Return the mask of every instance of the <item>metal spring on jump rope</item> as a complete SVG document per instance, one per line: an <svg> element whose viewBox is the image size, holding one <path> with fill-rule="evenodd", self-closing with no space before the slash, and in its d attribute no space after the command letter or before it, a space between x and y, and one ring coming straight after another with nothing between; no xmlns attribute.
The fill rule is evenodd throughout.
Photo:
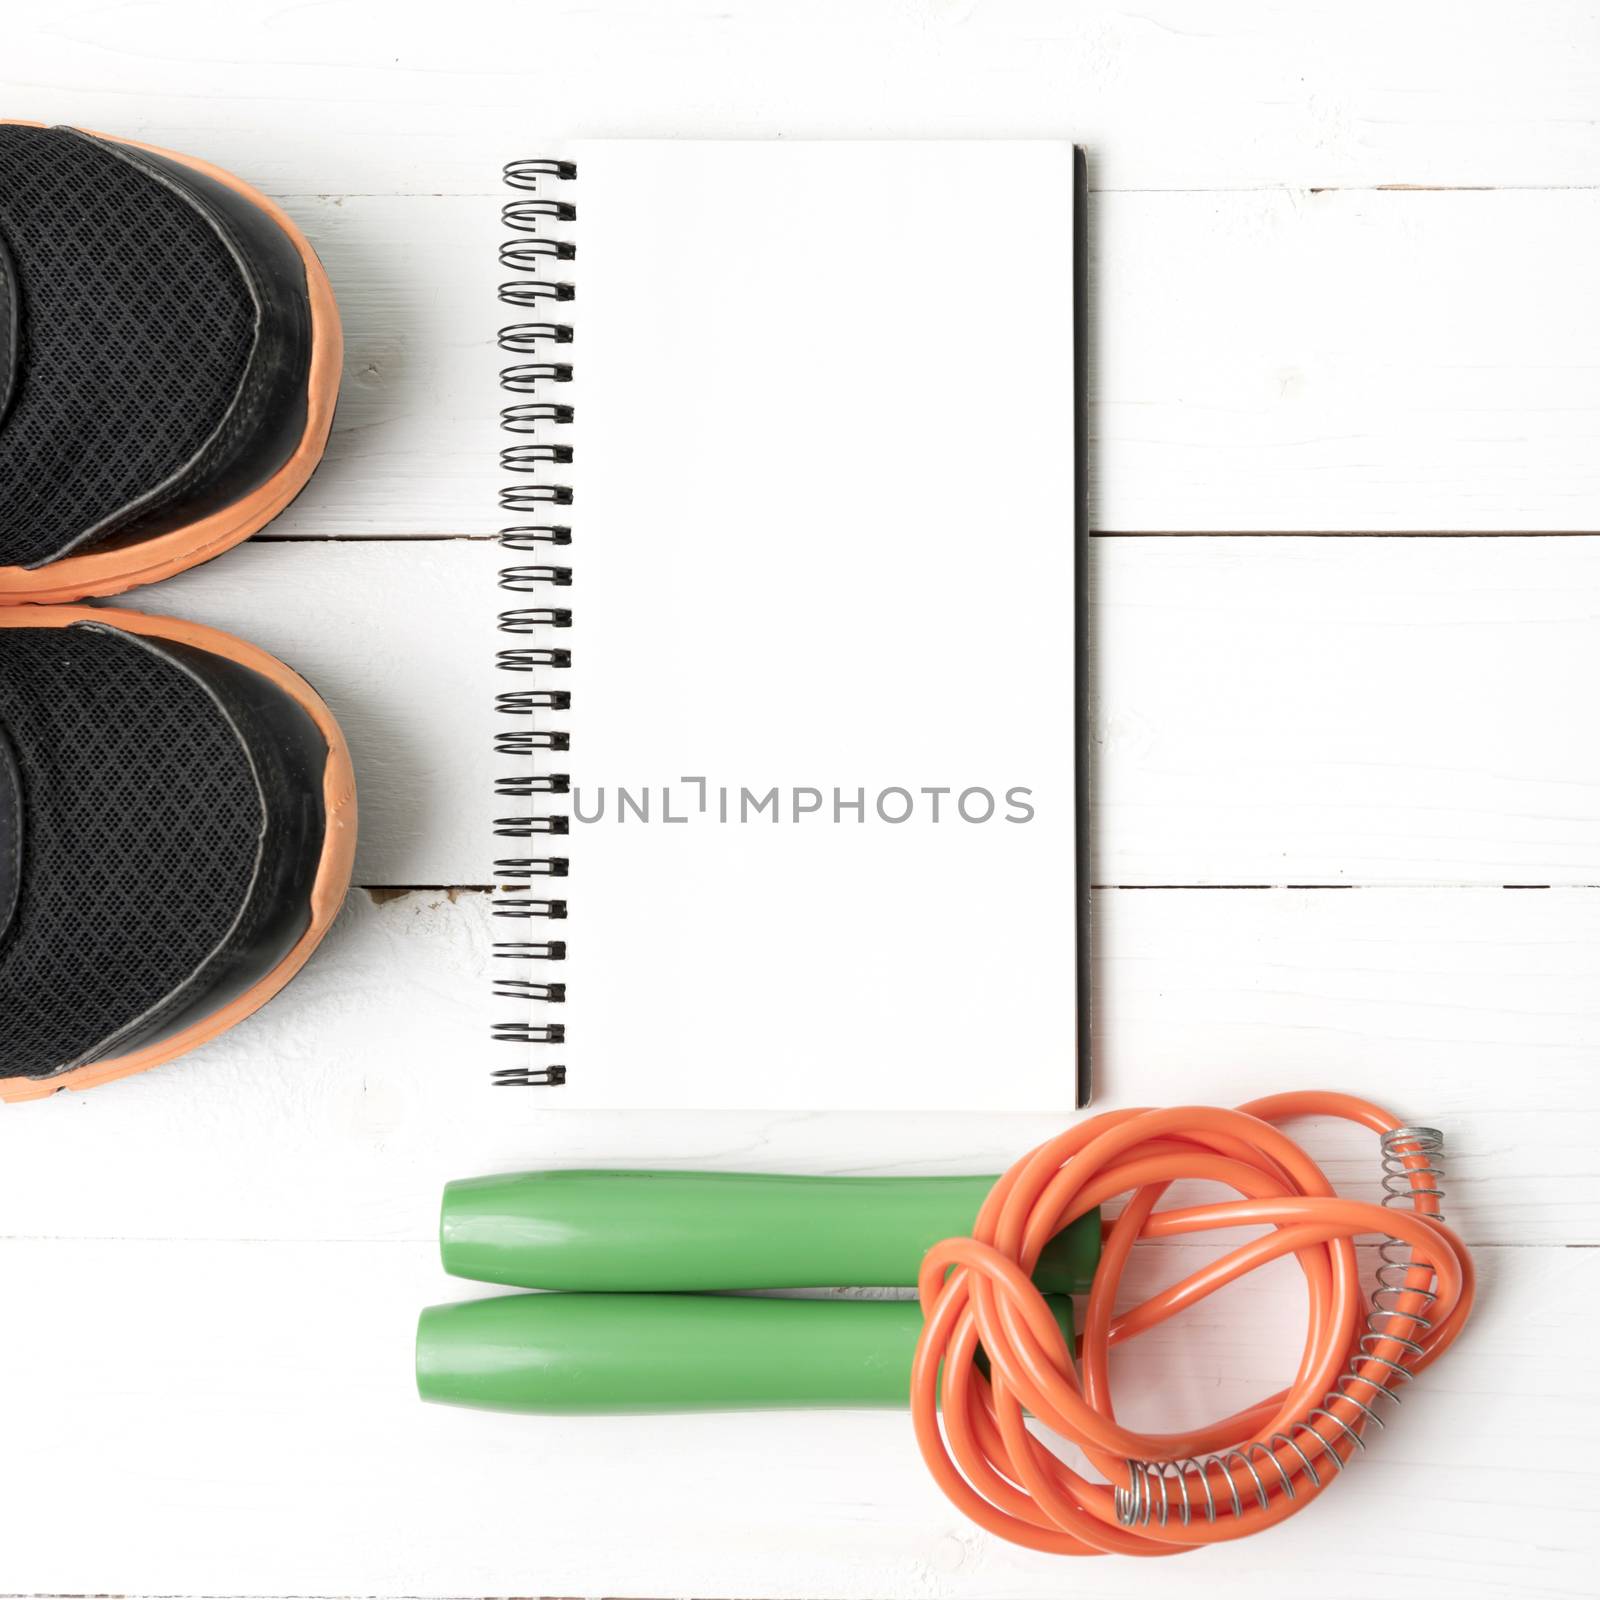
<svg viewBox="0 0 1600 1600"><path fill-rule="evenodd" d="M1177 1520L1184 1527L1197 1517L1214 1524L1220 1516L1240 1516L1252 1506L1267 1510L1275 1490L1291 1501L1296 1498L1295 1479L1302 1469L1313 1488L1322 1487L1322 1472L1341 1473L1352 1454L1367 1447L1359 1431L1330 1408L1341 1403L1381 1430L1386 1424L1373 1407L1380 1397L1401 1404L1394 1387L1415 1377L1406 1364L1425 1353L1420 1338L1433 1326L1424 1313L1437 1299L1431 1287L1407 1287L1407 1276L1430 1269L1428 1263L1414 1260L1410 1246L1391 1233L1378 1245L1379 1265L1363 1332L1352 1349L1348 1366L1319 1404L1280 1432L1239 1447L1202 1456L1160 1461L1128 1460L1129 1483L1114 1490L1115 1509L1121 1526L1135 1528ZM1390 1130L1379 1137L1385 1206L1422 1205L1430 1219L1443 1220L1442 1132L1415 1126ZM1425 1311L1403 1312L1396 1304L1403 1295L1419 1299ZM1399 1361L1372 1352L1385 1342L1400 1347ZM1363 1377L1363 1368L1382 1368L1382 1379ZM1331 1435L1318 1428L1318 1421L1332 1425ZM1349 1440L1345 1455L1335 1447ZM1294 1458L1288 1468L1280 1456Z"/></svg>
<svg viewBox="0 0 1600 1600"><path fill-rule="evenodd" d="M565 271L578 252L569 232L578 212L569 187L578 177L574 162L534 157L507 164L502 179L519 194L501 207L507 235L499 247L499 264L517 276L499 284L499 302L534 316L501 326L496 343L514 360L500 368L500 387L511 398L500 410L500 428L517 441L501 447L498 465L514 478L499 489L500 508L514 515L573 504L573 488L550 477L573 463L576 451L565 434L576 419L575 406L551 397L551 391L574 380L573 365L548 353L573 344L574 328L554 318L577 294ZM571 710L571 693L549 681L572 666L572 651L552 640L573 625L570 607L536 602L500 611L497 631L536 642L497 651L497 670L535 676L538 687L498 692L496 714L527 720L495 735L496 757L521 764L495 776L495 794L559 807L495 819L494 836L503 839L562 838L570 833L571 774L548 769L545 758L571 751L571 729L547 722ZM564 523L514 522L499 532L500 546L535 558L499 570L498 587L514 595L536 596L572 587L573 570L545 553L572 545L573 529ZM529 892L536 881L569 877L570 858L555 854L499 858L494 869L498 887L492 910L498 919L562 921L568 916L565 898L536 898ZM493 997L540 1008L533 1018L492 1024L494 1040L541 1049L566 1043L566 1023L549 1020L544 1008L566 1004L567 983L514 972L494 979ZM493 944L496 961L523 964L561 962L567 958L566 941L500 939ZM498 1086L555 1087L566 1082L566 1066L541 1059L493 1073Z"/></svg>

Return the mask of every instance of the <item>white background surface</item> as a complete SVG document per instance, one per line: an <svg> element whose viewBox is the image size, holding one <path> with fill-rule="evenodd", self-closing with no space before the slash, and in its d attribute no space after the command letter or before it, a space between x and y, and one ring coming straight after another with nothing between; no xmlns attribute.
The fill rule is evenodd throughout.
<svg viewBox="0 0 1600 1600"><path fill-rule="evenodd" d="M1600 238L1600 8L1585 4L843 4L66 4L9 15L0 68L5 114L98 126L206 155L282 196L323 251L345 309L350 355L334 446L312 488L264 540L144 600L242 631L312 675L349 727L364 781L363 885L322 957L270 1010L180 1066L0 1116L0 1594L939 1596L1351 1593L1578 1596L1594 1592L1597 1388L1591 1332L1600 1301L1600 767L1591 702L1600 667L1600 310L1593 265ZM923 1478L903 1415L544 1421L426 1410L410 1397L409 1334L417 1306L453 1295L429 1243L438 1184L453 1174L549 1160L900 1172L994 1168L1049 1130L1034 1118L548 1115L483 1088L487 923L480 883L486 761L462 710L483 695L493 552L466 539L493 526L492 252L498 164L570 135L1074 136L1091 148L1099 954L1102 1102L1222 1101L1300 1085L1354 1089L1447 1129L1450 1211L1476 1249L1484 1290L1476 1322L1334 1493L1271 1536L1162 1564L1062 1563L1000 1547L964 1525ZM1179 1426L1238 1408L1291 1368L1299 1308L1290 1268L1152 1336L1120 1369L1128 1419ZM1373 1192L1369 1144L1308 1130L1340 1187ZM982 199L973 198L957 249L981 277ZM1153 1284L1181 1271L1172 1251L1145 1251Z"/></svg>

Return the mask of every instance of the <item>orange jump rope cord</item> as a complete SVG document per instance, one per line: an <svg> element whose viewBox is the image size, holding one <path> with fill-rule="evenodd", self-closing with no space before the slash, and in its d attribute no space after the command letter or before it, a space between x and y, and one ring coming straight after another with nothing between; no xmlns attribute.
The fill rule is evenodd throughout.
<svg viewBox="0 0 1600 1600"><path fill-rule="evenodd" d="M1374 1405L1444 1352L1469 1316L1475 1284L1470 1256L1442 1221L1428 1130L1410 1130L1377 1105L1332 1092L1272 1096L1232 1109L1199 1106L1109 1112L1087 1120L1024 1156L995 1183L970 1237L948 1239L927 1253L918 1279L924 1324L912 1372L912 1412L921 1453L947 1497L983 1529L1028 1548L1064 1554L1166 1555L1259 1531L1306 1507L1342 1470L1377 1417ZM1292 1385L1241 1412L1191 1432L1166 1435L1131 1432L1115 1422L1108 1352L1260 1266L1291 1253L1304 1272L1310 1305L1305 1346ZM1047 1240L1077 1217L1121 1194L1129 1199L1106 1231L1101 1260L1084 1311L1076 1365L1031 1272ZM1341 1200L1311 1157L1272 1124L1309 1116L1340 1116L1390 1138L1383 1146L1396 1205ZM1253 1224L1272 1229L1120 1315L1115 1302L1133 1243ZM1361 1294L1353 1239L1370 1233L1388 1237L1387 1274L1369 1303ZM1169 1184L1180 1179L1214 1180L1240 1199L1155 1212ZM1068 1467L1026 1429L1025 1412L1079 1447L1104 1482ZM987 1378L977 1362L980 1345L990 1364Z"/></svg>

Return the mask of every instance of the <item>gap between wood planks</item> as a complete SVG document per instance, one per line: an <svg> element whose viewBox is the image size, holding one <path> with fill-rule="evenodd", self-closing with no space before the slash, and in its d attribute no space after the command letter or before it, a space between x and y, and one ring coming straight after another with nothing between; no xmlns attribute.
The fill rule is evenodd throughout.
<svg viewBox="0 0 1600 1600"><path fill-rule="evenodd" d="M1457 889L1473 892L1497 889L1505 891L1532 891L1551 890L1559 886L1549 883L1505 883L1497 884L1438 882L1394 884L1310 883L1303 882L1210 884L1206 883L1116 883L1090 882L1091 892L1133 891L1154 892L1276 892L1323 891L1348 892L1368 889L1387 893L1398 889L1432 891ZM354 885L382 903L413 893L443 893L453 898L465 894L493 894L498 886L480 883L456 884L369 884ZM1600 884L1560 884L1562 890L1583 892L1598 889Z"/></svg>
<svg viewBox="0 0 1600 1600"><path fill-rule="evenodd" d="M1087 192L1091 196L1122 195L1182 195L1275 193L1312 195L1390 193L1585 193L1595 191L1600 185L1584 183L1513 183L1499 184L1396 182L1385 183L1301 185L1277 182L1232 185L1150 186L1100 186L1090 182ZM273 188L266 192L278 203L312 202L337 205L349 200L504 200L504 189L409 191L382 190L288 191ZM777 142L746 139L731 142Z"/></svg>
<svg viewBox="0 0 1600 1600"><path fill-rule="evenodd" d="M1600 537L1600 527L1590 530L1395 530L1389 531L1300 529L1228 531L1204 530L1155 530L1143 531L1104 529L1090 532L1093 539L1428 539L1459 540L1488 539L1576 539ZM496 543L499 535L442 533L398 535L388 534L260 534L253 536L252 542L276 544L343 543L406 544L441 542Z"/></svg>
<svg viewBox="0 0 1600 1600"><path fill-rule="evenodd" d="M0 1250L7 1246L63 1243L73 1245L124 1244L159 1247L194 1244L209 1246L254 1246L277 1249L298 1249L306 1247L432 1249L438 1244L433 1234L402 1237L312 1236L279 1237L248 1235L180 1235L26 1234L0 1234ZM1600 1251L1600 1243L1527 1240L1503 1240L1471 1243L1472 1254L1481 1257L1497 1252L1520 1251ZM1156 1238L1141 1241L1141 1248L1195 1251L1194 1240ZM120 1593L114 1596L57 1595L54 1600L136 1600L133 1596ZM1379 1243L1360 1241L1355 1246L1360 1257L1376 1259ZM1234 1245L1217 1244L1208 1248L1219 1256ZM906 1287L901 1295L889 1297L911 1299L913 1291ZM0 1600L17 1600L12 1594L0 1591ZM839 1297L849 1297L851 1290L845 1287Z"/></svg>

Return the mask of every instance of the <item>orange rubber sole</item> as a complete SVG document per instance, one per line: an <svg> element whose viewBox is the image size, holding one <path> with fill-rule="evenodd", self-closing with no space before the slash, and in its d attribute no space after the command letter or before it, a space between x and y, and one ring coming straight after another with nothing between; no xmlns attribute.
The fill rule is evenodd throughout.
<svg viewBox="0 0 1600 1600"><path fill-rule="evenodd" d="M86 606L17 607L0 613L0 627L61 627L77 622L98 622L133 634L181 643L229 659L261 675L297 702L308 713L328 744L328 755L323 784L326 831L311 898L311 922L300 940L269 974L233 1001L170 1038L130 1054L90 1064L47 1079L0 1078L0 1101L19 1102L45 1098L63 1089L87 1089L148 1070L203 1045L254 1013L288 984L323 939L343 904L352 876L357 834L357 804L354 771L347 743L329 708L305 681L270 654L232 636L198 624L115 609Z"/></svg>
<svg viewBox="0 0 1600 1600"><path fill-rule="evenodd" d="M315 252L293 220L276 203L229 172L198 159L138 141L95 134L112 142L168 158L225 185L269 215L290 239L303 259L313 327L306 426L295 451L271 478L247 496L207 516L162 535L127 546L69 556L38 569L0 566L0 606L68 601L115 595L168 577L218 556L266 526L286 508L305 486L324 454L332 423L343 362L342 330L331 285ZM0 119L5 125L43 127L47 124L15 119Z"/></svg>

